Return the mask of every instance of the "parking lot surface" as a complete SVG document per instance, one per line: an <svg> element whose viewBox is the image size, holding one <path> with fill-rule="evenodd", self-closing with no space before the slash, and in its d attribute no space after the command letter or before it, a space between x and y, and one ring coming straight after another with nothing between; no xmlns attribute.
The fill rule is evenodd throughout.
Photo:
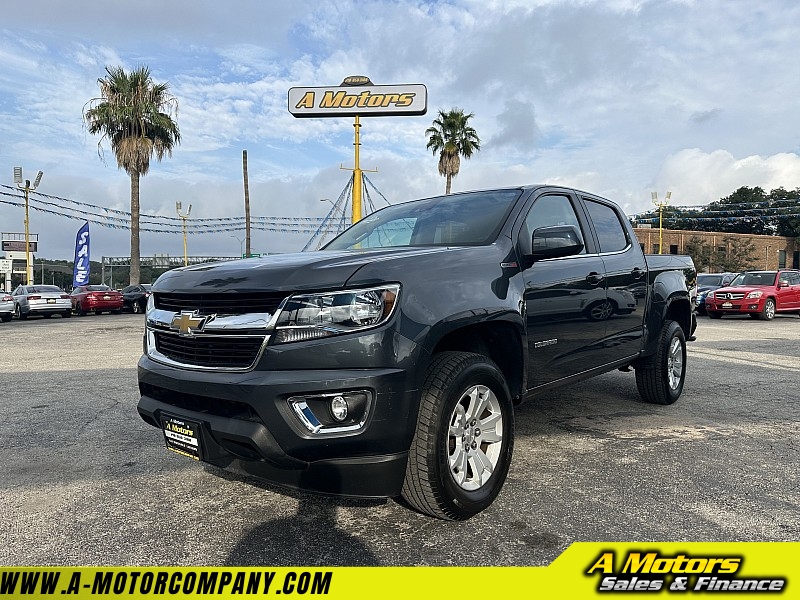
<svg viewBox="0 0 800 600"><path fill-rule="evenodd" d="M714 321L701 316L696 342L689 344L688 375L683 395L674 406L654 406L639 402L633 373L614 372L528 402L518 409L516 443L509 477L498 499L489 509L464 523L443 522L415 513L395 501L350 501L291 494L219 470L166 451L161 433L137 417L136 362L141 352L142 315L103 315L94 317L0 322L0 436L2 452L0 475L0 526L5 543L0 546L1 565L547 565L573 541L800 541L800 317L783 314L768 322L735 317Z"/></svg>

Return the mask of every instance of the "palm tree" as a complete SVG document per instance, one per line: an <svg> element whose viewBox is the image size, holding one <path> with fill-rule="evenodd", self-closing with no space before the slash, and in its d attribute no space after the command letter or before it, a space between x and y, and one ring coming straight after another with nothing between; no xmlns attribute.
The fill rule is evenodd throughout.
<svg viewBox="0 0 800 600"><path fill-rule="evenodd" d="M446 178L446 194L450 194L452 178L456 177L460 168L460 157L470 158L474 152L480 150L480 140L475 130L467 123L475 114L465 115L462 109L454 108L447 112L440 110L437 119L433 120L433 125L426 130L425 134L429 138L426 148L432 150L434 156L439 153L438 173Z"/></svg>
<svg viewBox="0 0 800 600"><path fill-rule="evenodd" d="M90 133L102 135L98 147L102 156L101 144L104 139L108 140L114 153L119 167L127 172L131 180L131 251L130 284L138 284L140 280L140 261L139 218L140 212L139 189L140 177L147 174L153 155L160 161L166 155L171 157L173 147L180 142L180 133L173 115L177 118L177 99L168 93L169 83L154 83L148 67L141 66L127 74L122 67L106 67L106 76L98 80L101 96L88 101L84 116Z"/></svg>

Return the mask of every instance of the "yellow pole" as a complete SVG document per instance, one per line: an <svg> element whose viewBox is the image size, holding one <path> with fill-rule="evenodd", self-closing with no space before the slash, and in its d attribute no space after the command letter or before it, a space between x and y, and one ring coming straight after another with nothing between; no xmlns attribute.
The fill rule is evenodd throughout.
<svg viewBox="0 0 800 600"><path fill-rule="evenodd" d="M356 115L354 124L355 132L355 140L354 145L355 149L354 168L354 176L352 200L352 212L351 223L354 224L362 219L362 175L360 167L360 156L359 152L360 148L360 120L358 115Z"/></svg>
<svg viewBox="0 0 800 600"><path fill-rule="evenodd" d="M25 193L25 233L26 255L26 285L31 285L33 276L30 252L29 227L29 181L27 181L24 189Z"/></svg>
<svg viewBox="0 0 800 600"><path fill-rule="evenodd" d="M663 254L663 204L659 204L659 254Z"/></svg>

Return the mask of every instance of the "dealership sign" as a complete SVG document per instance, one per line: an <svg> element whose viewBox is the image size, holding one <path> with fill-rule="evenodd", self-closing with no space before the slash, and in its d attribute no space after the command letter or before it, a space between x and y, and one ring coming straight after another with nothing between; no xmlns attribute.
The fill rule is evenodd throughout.
<svg viewBox="0 0 800 600"><path fill-rule="evenodd" d="M292 87L288 93L288 110L296 117L388 116L397 115L424 115L427 111L427 90L424 84L372 85L367 77L347 77L339 87Z"/></svg>
<svg viewBox="0 0 800 600"><path fill-rule="evenodd" d="M7 252L25 252L25 240L2 240L2 251ZM38 241L30 241L29 246L30 252L34 253L38 251Z"/></svg>

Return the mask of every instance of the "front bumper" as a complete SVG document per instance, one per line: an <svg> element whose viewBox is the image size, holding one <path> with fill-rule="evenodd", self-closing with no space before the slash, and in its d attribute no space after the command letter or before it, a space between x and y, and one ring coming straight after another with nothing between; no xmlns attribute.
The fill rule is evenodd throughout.
<svg viewBox="0 0 800 600"><path fill-rule="evenodd" d="M165 365L143 356L138 367L141 397L137 407L140 415L147 423L160 428L163 416L172 416L199 423L202 460L217 466L291 488L320 493L354 497L384 498L400 495L404 477L408 451L416 422L417 393L412 375L406 369L392 368L251 371L242 373L196 371ZM288 399L365 389L371 396L371 404L363 425L354 430L330 433L309 431L290 405Z"/></svg>
<svg viewBox="0 0 800 600"><path fill-rule="evenodd" d="M705 312L709 311L727 314L744 314L759 313L763 311L766 297L762 296L761 298L746 298L731 300L705 298Z"/></svg>

